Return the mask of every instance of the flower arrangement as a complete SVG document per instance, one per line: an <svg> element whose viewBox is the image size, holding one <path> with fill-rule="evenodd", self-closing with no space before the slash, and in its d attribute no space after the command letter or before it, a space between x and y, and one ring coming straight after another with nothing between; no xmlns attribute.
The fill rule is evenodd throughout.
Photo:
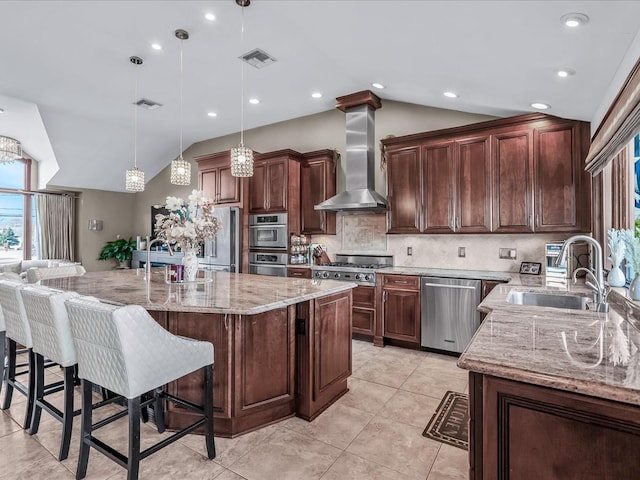
<svg viewBox="0 0 640 480"><path fill-rule="evenodd" d="M608 232L608 238L609 236L608 244L610 252L609 259L613 267L618 267L624 258L626 249L624 237L621 231L613 229L609 229Z"/></svg>
<svg viewBox="0 0 640 480"><path fill-rule="evenodd" d="M635 236L632 230L626 229L628 230L621 230L620 234L625 244L625 257L628 263L634 270L636 274L640 273L640 239Z"/></svg>
<svg viewBox="0 0 640 480"><path fill-rule="evenodd" d="M171 196L167 196L165 208L169 211L169 215L157 214L155 218L155 234L168 243L176 243L185 251L197 249L202 242L213 239L221 226L220 222L213 214L214 204L212 200L204 197L202 191L193 190L186 205L183 199Z"/></svg>

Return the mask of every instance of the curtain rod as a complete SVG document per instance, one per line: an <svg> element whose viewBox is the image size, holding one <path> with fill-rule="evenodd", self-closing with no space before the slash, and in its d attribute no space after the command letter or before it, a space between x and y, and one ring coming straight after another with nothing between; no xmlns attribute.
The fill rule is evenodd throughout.
<svg viewBox="0 0 640 480"><path fill-rule="evenodd" d="M42 192L29 190L17 189L11 189L0 187L0 193L18 194L35 195L33 196L41 195L48 196L46 195L57 196L69 196L75 199L80 197L70 193L60 192Z"/></svg>

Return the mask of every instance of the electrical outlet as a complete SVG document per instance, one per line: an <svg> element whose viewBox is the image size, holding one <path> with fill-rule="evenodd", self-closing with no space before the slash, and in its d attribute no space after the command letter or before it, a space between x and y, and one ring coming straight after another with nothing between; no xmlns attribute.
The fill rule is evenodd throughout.
<svg viewBox="0 0 640 480"><path fill-rule="evenodd" d="M513 248L499 248L499 258L502 259L506 259L515 260L517 257L517 249Z"/></svg>
<svg viewBox="0 0 640 480"><path fill-rule="evenodd" d="M412 247L410 246L408 247L407 248L407 254L408 256L412 256Z"/></svg>
<svg viewBox="0 0 640 480"><path fill-rule="evenodd" d="M466 248L464 247L458 247L458 257L464 258L466 255Z"/></svg>

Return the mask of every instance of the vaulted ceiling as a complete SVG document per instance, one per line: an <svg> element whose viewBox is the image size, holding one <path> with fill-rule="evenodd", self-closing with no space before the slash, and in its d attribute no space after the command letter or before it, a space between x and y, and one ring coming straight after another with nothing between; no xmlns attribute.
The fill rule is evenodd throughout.
<svg viewBox="0 0 640 480"><path fill-rule="evenodd" d="M138 76L138 98L147 98L163 105L155 110L138 109L138 163L150 179L179 154L180 82L180 42L173 34L178 27L189 31L191 39L184 41L184 145L240 131L240 55L258 47L278 60L260 70L245 64L245 101L256 96L261 104L245 106L245 130L335 108L335 97L370 88L373 81L387 86L375 92L384 99L506 117L532 111L531 102L551 104L548 114L591 121L639 30L640 1L579 1L255 0L243 11L233 0L199 1L0 1L0 64L3 70L0 79L0 134L19 138L28 154L40 162L43 179L54 185L124 191L123 171L133 164L133 119L134 81ZM569 12L582 12L590 18L585 26L570 30L559 19ZM137 68L128 61L133 54L144 58L144 64ZM561 79L555 73L562 67L576 73ZM444 90L458 93L454 99L443 96ZM214 13L216 20L205 20L204 13ZM150 48L154 41L162 45L162 51ZM322 99L311 98L312 92L322 92ZM240 31L243 21L245 30L242 42Z"/></svg>

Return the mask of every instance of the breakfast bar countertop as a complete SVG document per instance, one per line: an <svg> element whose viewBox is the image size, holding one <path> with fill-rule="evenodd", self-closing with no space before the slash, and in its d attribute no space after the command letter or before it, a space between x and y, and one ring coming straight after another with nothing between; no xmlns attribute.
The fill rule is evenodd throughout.
<svg viewBox="0 0 640 480"><path fill-rule="evenodd" d="M591 296L583 284L574 285L568 282L563 286L527 285L515 275L511 283L497 286L479 306L479 310L489 313L458 361L459 367L478 373L630 404L640 405L640 332L636 306L625 297L625 289L617 289L609 295L610 313L511 304L507 300L510 290L555 293L568 293Z"/></svg>
<svg viewBox="0 0 640 480"><path fill-rule="evenodd" d="M49 287L72 291L118 304L138 304L148 310L253 315L309 300L349 290L355 287L355 283L337 281L266 276L212 271L203 271L205 277L195 284L165 284L164 268L152 268L151 282L146 282L144 269L139 269L104 271L87 273L81 276L48 280L41 282Z"/></svg>

